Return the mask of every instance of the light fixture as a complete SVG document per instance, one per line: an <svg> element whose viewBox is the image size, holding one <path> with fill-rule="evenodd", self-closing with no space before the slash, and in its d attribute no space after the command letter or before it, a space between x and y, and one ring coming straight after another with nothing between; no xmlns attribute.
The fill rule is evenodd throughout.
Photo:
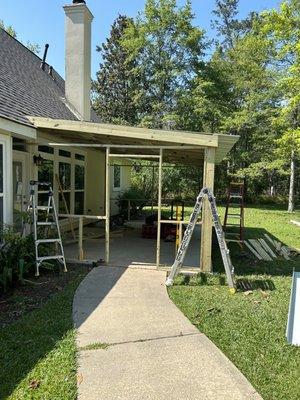
<svg viewBox="0 0 300 400"><path fill-rule="evenodd" d="M35 165L40 166L42 166L44 161L44 158L39 154L38 156L34 155L33 157L33 161Z"/></svg>

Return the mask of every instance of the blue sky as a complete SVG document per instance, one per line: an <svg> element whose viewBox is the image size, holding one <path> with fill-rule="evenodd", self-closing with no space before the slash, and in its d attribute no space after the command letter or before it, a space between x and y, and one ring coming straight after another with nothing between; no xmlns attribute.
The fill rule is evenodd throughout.
<svg viewBox="0 0 300 400"><path fill-rule="evenodd" d="M62 7L66 4L71 3L71 0L47 0L38 1L36 0L0 0L0 17L6 25L12 25L17 32L18 38L24 42L29 41L39 43L43 49L46 42L50 44L47 61L64 77L64 13ZM93 77L99 66L99 55L95 52L96 44L102 43L108 35L110 30L110 26L119 13L134 17L139 11L143 10L145 0L86 0L88 5L94 16L92 36L92 71ZM192 0L193 7L195 15L195 23L206 30L209 37L213 37L214 33L210 28L211 12L214 7L214 0ZM255 10L259 11L270 8L276 7L280 4L280 0L240 0L240 14L242 18L247 15L249 11ZM183 4L185 0L178 0L178 4Z"/></svg>

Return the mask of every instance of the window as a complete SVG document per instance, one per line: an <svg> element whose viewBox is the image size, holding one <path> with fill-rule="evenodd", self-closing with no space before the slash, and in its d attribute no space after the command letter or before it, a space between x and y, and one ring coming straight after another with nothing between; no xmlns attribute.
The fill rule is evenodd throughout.
<svg viewBox="0 0 300 400"><path fill-rule="evenodd" d="M46 146L40 145L42 146L38 146L38 151L50 154L54 154L54 149L52 147Z"/></svg>
<svg viewBox="0 0 300 400"><path fill-rule="evenodd" d="M119 190L121 186L121 166L116 164L113 167L113 184L114 190Z"/></svg>
<svg viewBox="0 0 300 400"><path fill-rule="evenodd" d="M63 150L59 150L59 156L64 157L72 158L71 157L71 152L69 151Z"/></svg>
<svg viewBox="0 0 300 400"><path fill-rule="evenodd" d="M71 188L71 164L62 162L59 162L59 179L63 190L70 190Z"/></svg>
<svg viewBox="0 0 300 400"><path fill-rule="evenodd" d="M84 212L84 197L85 177L85 169L84 165L76 164L75 165L75 193L74 208L75 214L83 214Z"/></svg>
<svg viewBox="0 0 300 400"><path fill-rule="evenodd" d="M84 183L85 167L82 165L75 165L75 190L83 190L84 188Z"/></svg>
<svg viewBox="0 0 300 400"><path fill-rule="evenodd" d="M75 157L75 159L81 161L85 161L85 156L81 154L77 154L76 152Z"/></svg>
<svg viewBox="0 0 300 400"><path fill-rule="evenodd" d="M38 169L38 180L41 182L48 182L52 184L53 187L53 161L51 160L44 160L42 166L39 166Z"/></svg>
<svg viewBox="0 0 300 400"><path fill-rule="evenodd" d="M26 141L21 139L15 138L13 138L13 150L21 151L26 152L27 148L26 150Z"/></svg>

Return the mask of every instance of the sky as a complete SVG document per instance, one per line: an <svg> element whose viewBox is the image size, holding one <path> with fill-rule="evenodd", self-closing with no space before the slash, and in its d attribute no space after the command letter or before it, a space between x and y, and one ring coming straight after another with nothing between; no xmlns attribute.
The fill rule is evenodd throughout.
<svg viewBox="0 0 300 400"><path fill-rule="evenodd" d="M42 56L43 50L46 43L50 45L48 53L47 62L51 65L64 77L64 13L62 7L66 4L70 4L72 0L9 0L0 0L0 20L4 21L5 25L11 25L16 31L19 39L25 43L28 41L39 44L42 49L40 56ZM85 0L94 17L92 32L92 75L94 76L99 67L99 55L96 51L96 45L102 43L109 34L111 25L115 19L119 14L124 14L131 17L135 17L139 11L143 11L145 0ZM214 33L210 26L211 14L214 7L215 0L192 0L193 9L195 14L195 24L206 30L208 37L213 39ZM240 17L245 17L252 10L260 11L271 8L278 7L280 0L240 0ZM183 4L185 0L178 0L179 5Z"/></svg>

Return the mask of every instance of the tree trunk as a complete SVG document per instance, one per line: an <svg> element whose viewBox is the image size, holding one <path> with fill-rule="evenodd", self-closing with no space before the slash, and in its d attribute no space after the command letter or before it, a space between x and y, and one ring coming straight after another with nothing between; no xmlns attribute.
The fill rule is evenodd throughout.
<svg viewBox="0 0 300 400"><path fill-rule="evenodd" d="M293 212L294 210L294 195L295 177L295 152L296 151L292 150L291 155L290 174L290 182L289 191L288 208L288 212Z"/></svg>

